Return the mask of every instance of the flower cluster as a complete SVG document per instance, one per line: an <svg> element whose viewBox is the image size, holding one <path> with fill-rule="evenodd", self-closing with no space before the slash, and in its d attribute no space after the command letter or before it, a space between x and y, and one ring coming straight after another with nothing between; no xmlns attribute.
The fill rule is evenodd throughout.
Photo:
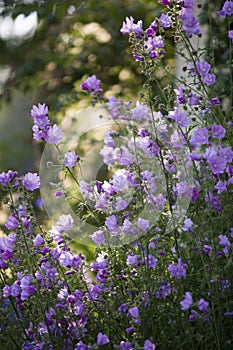
<svg viewBox="0 0 233 350"><path fill-rule="evenodd" d="M131 17L126 17L120 32L128 35L134 51L134 59L142 65L146 78L146 90L137 101L124 101L113 96L105 101L106 109L115 126L106 132L100 152L108 172L106 179L89 182L77 180L71 170L80 159L74 150L68 151L63 155L59 148L64 133L57 125L50 122L46 103L33 106L31 113L34 119L33 138L51 144L58 150L63 162L61 169L72 177L78 187L78 195L79 221L96 223L93 232L85 232L97 247L85 257L79 242L74 247L68 238L76 224L74 216L63 212L51 227L38 222L33 206L33 194L40 186L40 177L35 173L29 172L22 176L11 170L0 174L0 188L3 195L3 205L7 206L8 216L1 228L0 245L0 339L5 349L14 348L25 350L62 349L73 350L118 349L122 350L187 349L228 349L232 348L233 306L232 284L233 230L232 219L233 165L232 101L218 93L217 84L222 78L208 52L191 47L190 36L200 34L198 19L194 14L195 0L161 0L163 11L144 32L142 20L136 21ZM184 57L183 45L187 50L187 61L183 64L183 77L174 79L166 88L163 96L153 96L153 89L161 57L165 55L166 35L167 31L177 39L177 32L183 40L181 53ZM81 89L91 94L92 101L104 103L104 93L99 79L94 74L81 84ZM221 10L217 12L223 24L227 21L232 24L233 2L226 0ZM56 201L64 193L60 186L55 195ZM231 31L227 33L231 40Z"/></svg>
<svg viewBox="0 0 233 350"><path fill-rule="evenodd" d="M48 108L44 102L43 106L42 104L38 104L38 106L33 106L32 111L31 109L31 114L34 119L34 124L32 128L33 132L33 138L36 140L44 140L50 144L57 144L61 141L63 137L63 133L61 129L55 124L51 126L50 121L48 117Z"/></svg>

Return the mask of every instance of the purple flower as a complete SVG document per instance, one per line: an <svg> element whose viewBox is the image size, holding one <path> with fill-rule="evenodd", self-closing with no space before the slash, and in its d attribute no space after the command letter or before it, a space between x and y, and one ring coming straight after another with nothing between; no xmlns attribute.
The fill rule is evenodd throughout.
<svg viewBox="0 0 233 350"><path fill-rule="evenodd" d="M215 186L216 190L217 188L217 193L220 194L227 191L226 184L227 186L227 181L223 181L219 180Z"/></svg>
<svg viewBox="0 0 233 350"><path fill-rule="evenodd" d="M70 151L72 152L67 152L65 153L65 157L64 162L65 166L70 167L74 167L76 163L80 158L78 155L76 155L75 151Z"/></svg>
<svg viewBox="0 0 233 350"><path fill-rule="evenodd" d="M11 214L13 215L10 215L7 219L5 226L9 229L12 230L10 229L14 229L18 227L19 223L17 218L15 214Z"/></svg>
<svg viewBox="0 0 233 350"><path fill-rule="evenodd" d="M169 264L168 269L172 276L178 279L181 279L183 276L185 279L186 275L186 269L187 265L181 262L183 261L179 258L178 261L177 265Z"/></svg>
<svg viewBox="0 0 233 350"><path fill-rule="evenodd" d="M137 221L138 228L142 230L142 231L146 231L149 227L150 225L148 220L140 218L138 218L138 223Z"/></svg>
<svg viewBox="0 0 233 350"><path fill-rule="evenodd" d="M195 8L194 1L196 0L183 0L184 4L184 6L183 4L184 8L193 9Z"/></svg>
<svg viewBox="0 0 233 350"><path fill-rule="evenodd" d="M109 340L106 334L104 334L101 332L99 332L97 336L97 345L100 346L104 345L109 343Z"/></svg>
<svg viewBox="0 0 233 350"><path fill-rule="evenodd" d="M117 227L117 219L115 215L110 215L112 216L107 217L105 221L105 223L110 232L115 230Z"/></svg>
<svg viewBox="0 0 233 350"><path fill-rule="evenodd" d="M103 244L105 241L105 236L103 231L99 230L95 232L91 235L91 238L95 244Z"/></svg>
<svg viewBox="0 0 233 350"><path fill-rule="evenodd" d="M120 148L116 150L115 157L116 155L116 160L118 161L120 165L130 166L131 164L135 162L135 156L130 153L126 147L122 146ZM113 158L113 156L114 155L110 154L111 158ZM112 164L111 162L110 164ZM113 161L114 163L114 160Z"/></svg>
<svg viewBox="0 0 233 350"><path fill-rule="evenodd" d="M128 312L128 316L135 318L138 318L139 314L139 310L137 306L130 308Z"/></svg>
<svg viewBox="0 0 233 350"><path fill-rule="evenodd" d="M229 178L228 181L229 184L233 185L233 176Z"/></svg>
<svg viewBox="0 0 233 350"><path fill-rule="evenodd" d="M105 135L104 140L105 145L109 147L115 147L115 142L113 137L116 133L116 132L112 130L108 130Z"/></svg>
<svg viewBox="0 0 233 350"><path fill-rule="evenodd" d="M152 158L159 154L160 150L160 148L156 142L151 140L149 136L143 136L145 137L141 137L138 141L138 145L144 152L146 154L150 157L148 158Z"/></svg>
<svg viewBox="0 0 233 350"><path fill-rule="evenodd" d="M139 264L139 263L137 255L133 255L129 254L127 258L126 264L129 265L134 266L138 266Z"/></svg>
<svg viewBox="0 0 233 350"><path fill-rule="evenodd" d="M188 126L189 122L189 118L187 116L184 112L180 113L179 114L178 108L175 108L174 111L171 111L169 112L167 117L175 120L177 124L181 127L185 127Z"/></svg>
<svg viewBox="0 0 233 350"><path fill-rule="evenodd" d="M53 227L49 230L49 232L53 239L57 242L62 238L61 232L59 232L55 226L51 226Z"/></svg>
<svg viewBox="0 0 233 350"><path fill-rule="evenodd" d="M174 188L178 196L178 198L182 198L182 196L185 196L187 198L191 198L192 196L193 188L191 187L190 186L188 182L187 181L184 181L177 183Z"/></svg>
<svg viewBox="0 0 233 350"><path fill-rule="evenodd" d="M22 289L21 294L21 298L23 301L27 300L29 296L35 293L36 291L35 287L31 284L30 284L32 280L32 276L28 275L27 275L23 277L20 282L20 285Z"/></svg>
<svg viewBox="0 0 233 350"><path fill-rule="evenodd" d="M191 310L191 313L189 317L189 321L192 322L193 322L200 318L200 314L195 310Z"/></svg>
<svg viewBox="0 0 233 350"><path fill-rule="evenodd" d="M132 116L132 117L134 120L138 120L139 121L144 119L148 119L148 107L144 104L142 104L138 102L136 103L136 107L131 110Z"/></svg>
<svg viewBox="0 0 233 350"><path fill-rule="evenodd" d="M80 191L84 198L87 199L91 199L92 197L93 192L93 188L86 182L82 180L81 182L80 180Z"/></svg>
<svg viewBox="0 0 233 350"><path fill-rule="evenodd" d="M189 37L192 37L193 34L200 34L201 32L197 18L195 16L191 11L192 10L188 8L184 8L181 12L180 17L182 19L183 23L182 27L183 29Z"/></svg>
<svg viewBox="0 0 233 350"><path fill-rule="evenodd" d="M2 172L0 175L0 182L3 186L7 186L8 182L10 182L10 178L8 174L9 173Z"/></svg>
<svg viewBox="0 0 233 350"><path fill-rule="evenodd" d="M113 177L112 182L114 188L117 192L120 191L126 191L128 188L130 177L131 176L130 172L124 169L116 171L116 172Z"/></svg>
<svg viewBox="0 0 233 350"><path fill-rule="evenodd" d="M231 244L227 236L225 235L219 235L219 244L222 245L226 247L230 247L231 245Z"/></svg>
<svg viewBox="0 0 233 350"><path fill-rule="evenodd" d="M193 221L189 218L186 218L184 221L184 225L182 229L185 231L191 232L192 230Z"/></svg>
<svg viewBox="0 0 233 350"><path fill-rule="evenodd" d="M136 23L134 23L134 19L131 15L130 17L126 17L126 19L123 23L122 28L120 30L122 34L127 34L134 33L138 35L136 36L141 36L143 30L142 29L142 20L139 20L136 25Z"/></svg>
<svg viewBox="0 0 233 350"><path fill-rule="evenodd" d="M12 233L10 233L7 237L3 236L0 236L0 250L6 251L11 253L13 252L16 241L17 241L16 234Z"/></svg>
<svg viewBox="0 0 233 350"><path fill-rule="evenodd" d="M48 113L48 108L45 103L43 105L39 103L37 108L34 104L31 110L31 113L32 117L37 118L39 116L46 116Z"/></svg>
<svg viewBox="0 0 233 350"><path fill-rule="evenodd" d="M54 196L56 199L63 196L64 194L63 190L59 189L56 191L55 190Z"/></svg>
<svg viewBox="0 0 233 350"><path fill-rule="evenodd" d="M133 350L133 349L130 342L128 341L124 342L126 341L121 341L120 344L120 350Z"/></svg>
<svg viewBox="0 0 233 350"><path fill-rule="evenodd" d="M233 311L229 312L225 312L224 315L224 316L228 317L232 317L233 315Z"/></svg>
<svg viewBox="0 0 233 350"><path fill-rule="evenodd" d="M209 135L208 130L205 126L204 128L199 128L199 129L195 131L193 138L191 140L198 144L207 144L209 139Z"/></svg>
<svg viewBox="0 0 233 350"><path fill-rule="evenodd" d="M45 242L44 241L43 237L39 234L37 234L37 235L33 241L34 246L36 247L41 245Z"/></svg>
<svg viewBox="0 0 233 350"><path fill-rule="evenodd" d="M186 292L185 294L185 298L184 300L180 302L181 307L182 305L181 310L185 311L183 310L188 310L192 304L193 302L192 296L190 292Z"/></svg>
<svg viewBox="0 0 233 350"><path fill-rule="evenodd" d="M34 105L32 109L31 110L31 114L34 119L34 123L37 127L42 129L49 125L49 119L47 115L48 113L48 108L45 103L42 106L39 102L38 107Z"/></svg>
<svg viewBox="0 0 233 350"><path fill-rule="evenodd" d="M154 344L149 340L147 339L144 344L143 350L154 350L156 348L155 344Z"/></svg>
<svg viewBox="0 0 233 350"><path fill-rule="evenodd" d="M103 158L103 162L108 165L112 164L114 163L113 152L113 147L111 147L105 146L101 149L100 154Z"/></svg>
<svg viewBox="0 0 233 350"><path fill-rule="evenodd" d="M199 100L200 102L201 97L193 93L189 93L188 98L189 96L189 105L191 106L195 106L199 105Z"/></svg>
<svg viewBox="0 0 233 350"><path fill-rule="evenodd" d="M11 289L11 296L15 297L20 296L20 295L22 291L21 287L20 286L20 282L21 281L17 280L12 284Z"/></svg>
<svg viewBox="0 0 233 350"><path fill-rule="evenodd" d="M214 248L208 245L203 245L203 251L209 255L209 254L213 249Z"/></svg>
<svg viewBox="0 0 233 350"><path fill-rule="evenodd" d="M4 172L0 173L0 182L3 186L7 186L7 184L11 182L17 177L18 173L15 171L10 170L6 173Z"/></svg>
<svg viewBox="0 0 233 350"><path fill-rule="evenodd" d="M11 287L7 285L6 284L3 288L3 296L6 297L10 297L11 295Z"/></svg>
<svg viewBox="0 0 233 350"><path fill-rule="evenodd" d="M209 302L206 301L202 298L201 298L198 303L197 306L199 310L206 313L209 312Z"/></svg>
<svg viewBox="0 0 233 350"><path fill-rule="evenodd" d="M204 76L208 74L210 70L210 66L211 67L209 63L205 61L198 61L196 62L196 66L198 73L202 76Z"/></svg>
<svg viewBox="0 0 233 350"><path fill-rule="evenodd" d="M88 350L89 349L86 344L85 344L81 341L78 343L77 343L74 349L75 350Z"/></svg>
<svg viewBox="0 0 233 350"><path fill-rule="evenodd" d="M228 36L231 40L232 38L232 44L233 42L233 30L231 30L228 32Z"/></svg>
<svg viewBox="0 0 233 350"><path fill-rule="evenodd" d="M33 139L37 140L38 141L46 138L47 136L47 132L49 128L49 125L48 125L44 128L42 129L37 126L38 125L33 125L32 129L33 131Z"/></svg>
<svg viewBox="0 0 233 350"><path fill-rule="evenodd" d="M221 139L222 138L225 136L226 130L222 125L213 125L211 126L212 136L215 138Z"/></svg>
<svg viewBox="0 0 233 350"><path fill-rule="evenodd" d="M100 87L100 82L101 82L94 74L86 79L86 81L82 82L81 87L83 90L90 91L100 92L103 90Z"/></svg>
<svg viewBox="0 0 233 350"><path fill-rule="evenodd" d="M223 11L227 14L225 15L229 16L233 14L233 3L231 0L229 1L225 1L224 5L223 6Z"/></svg>
<svg viewBox="0 0 233 350"><path fill-rule="evenodd" d="M50 144L59 144L62 139L64 134L62 130L55 124L54 125L49 127L46 133L46 135L44 135L45 140Z"/></svg>
<svg viewBox="0 0 233 350"><path fill-rule="evenodd" d="M226 0L224 4L222 10L218 11L218 13L221 17L226 18L224 17L229 16L233 14L233 2L230 0L231 1Z"/></svg>
<svg viewBox="0 0 233 350"><path fill-rule="evenodd" d="M118 308L119 309L117 310L123 314L125 314L128 309L128 305L124 303L125 304L121 304Z"/></svg>
<svg viewBox="0 0 233 350"><path fill-rule="evenodd" d="M157 264L158 260L158 259L153 256L154 255L148 254L147 258L143 260L143 262L144 264L146 260L147 262L148 267L153 268L155 268Z"/></svg>
<svg viewBox="0 0 233 350"><path fill-rule="evenodd" d="M212 156L208 161L211 170L213 174L219 174L223 173L227 163L227 161L223 158L219 156Z"/></svg>
<svg viewBox="0 0 233 350"><path fill-rule="evenodd" d="M50 264L48 263L43 263L42 266L43 269L45 269L46 275L47 278L53 282L55 282L56 278L56 277L58 274L57 270L55 269L57 268L52 268Z"/></svg>
<svg viewBox="0 0 233 350"><path fill-rule="evenodd" d="M171 1L169 0L161 0L161 4L165 6L169 6L171 3Z"/></svg>
<svg viewBox="0 0 233 350"><path fill-rule="evenodd" d="M168 281L163 281L161 286L159 288L156 294L156 298L165 298L169 295L171 294L171 286L166 282Z"/></svg>
<svg viewBox="0 0 233 350"><path fill-rule="evenodd" d="M160 17L159 19L159 23L164 29L168 28L172 26L172 21L171 17L163 13Z"/></svg>
<svg viewBox="0 0 233 350"><path fill-rule="evenodd" d="M214 84L215 84L216 78L215 74L208 74L202 77L202 79L203 83L208 86L210 86Z"/></svg>
<svg viewBox="0 0 233 350"><path fill-rule="evenodd" d="M120 197L118 197L116 201L116 205L115 209L118 211L120 211L126 209L128 205L128 202L123 199Z"/></svg>
<svg viewBox="0 0 233 350"><path fill-rule="evenodd" d="M232 162L233 158L233 152L231 147L226 147L222 148L222 146L219 151L219 155L224 158L227 162Z"/></svg>
<svg viewBox="0 0 233 350"><path fill-rule="evenodd" d="M25 188L30 191L34 191L34 190L39 188L40 186L40 181L39 176L35 173L28 172L24 177L22 182Z"/></svg>
<svg viewBox="0 0 233 350"><path fill-rule="evenodd" d="M184 89L182 85L180 85L179 84L178 89L174 89L174 91L177 97L176 99L176 103L180 104L184 104L186 101L184 91Z"/></svg>
<svg viewBox="0 0 233 350"><path fill-rule="evenodd" d="M156 49L160 49L164 47L165 45L165 43L161 35L156 35L158 36L152 37L154 38L150 37L146 40L145 40L144 44L148 51L151 52Z"/></svg>
<svg viewBox="0 0 233 350"><path fill-rule="evenodd" d="M216 210L220 210L218 209L222 207L219 207L219 205L220 204L218 196L213 195L213 193L209 192L206 196L205 198L206 202L209 202L211 206L215 208Z"/></svg>
<svg viewBox="0 0 233 350"><path fill-rule="evenodd" d="M69 268L73 266L73 258L74 258L72 254L69 252L65 251L64 253L63 251L59 257L59 261L62 266L67 267Z"/></svg>
<svg viewBox="0 0 233 350"><path fill-rule="evenodd" d="M158 29L159 28L155 20L150 24L150 27L146 29L145 33L147 37L154 37L156 33L156 32Z"/></svg>
<svg viewBox="0 0 233 350"><path fill-rule="evenodd" d="M211 99L210 103L214 105L220 105L220 102L218 97L215 97Z"/></svg>
<svg viewBox="0 0 233 350"><path fill-rule="evenodd" d="M74 220L73 219L71 215L69 214L66 215L64 214L60 216L58 221L56 225L56 230L57 228L58 232L60 232L64 231L69 230L72 228Z"/></svg>

